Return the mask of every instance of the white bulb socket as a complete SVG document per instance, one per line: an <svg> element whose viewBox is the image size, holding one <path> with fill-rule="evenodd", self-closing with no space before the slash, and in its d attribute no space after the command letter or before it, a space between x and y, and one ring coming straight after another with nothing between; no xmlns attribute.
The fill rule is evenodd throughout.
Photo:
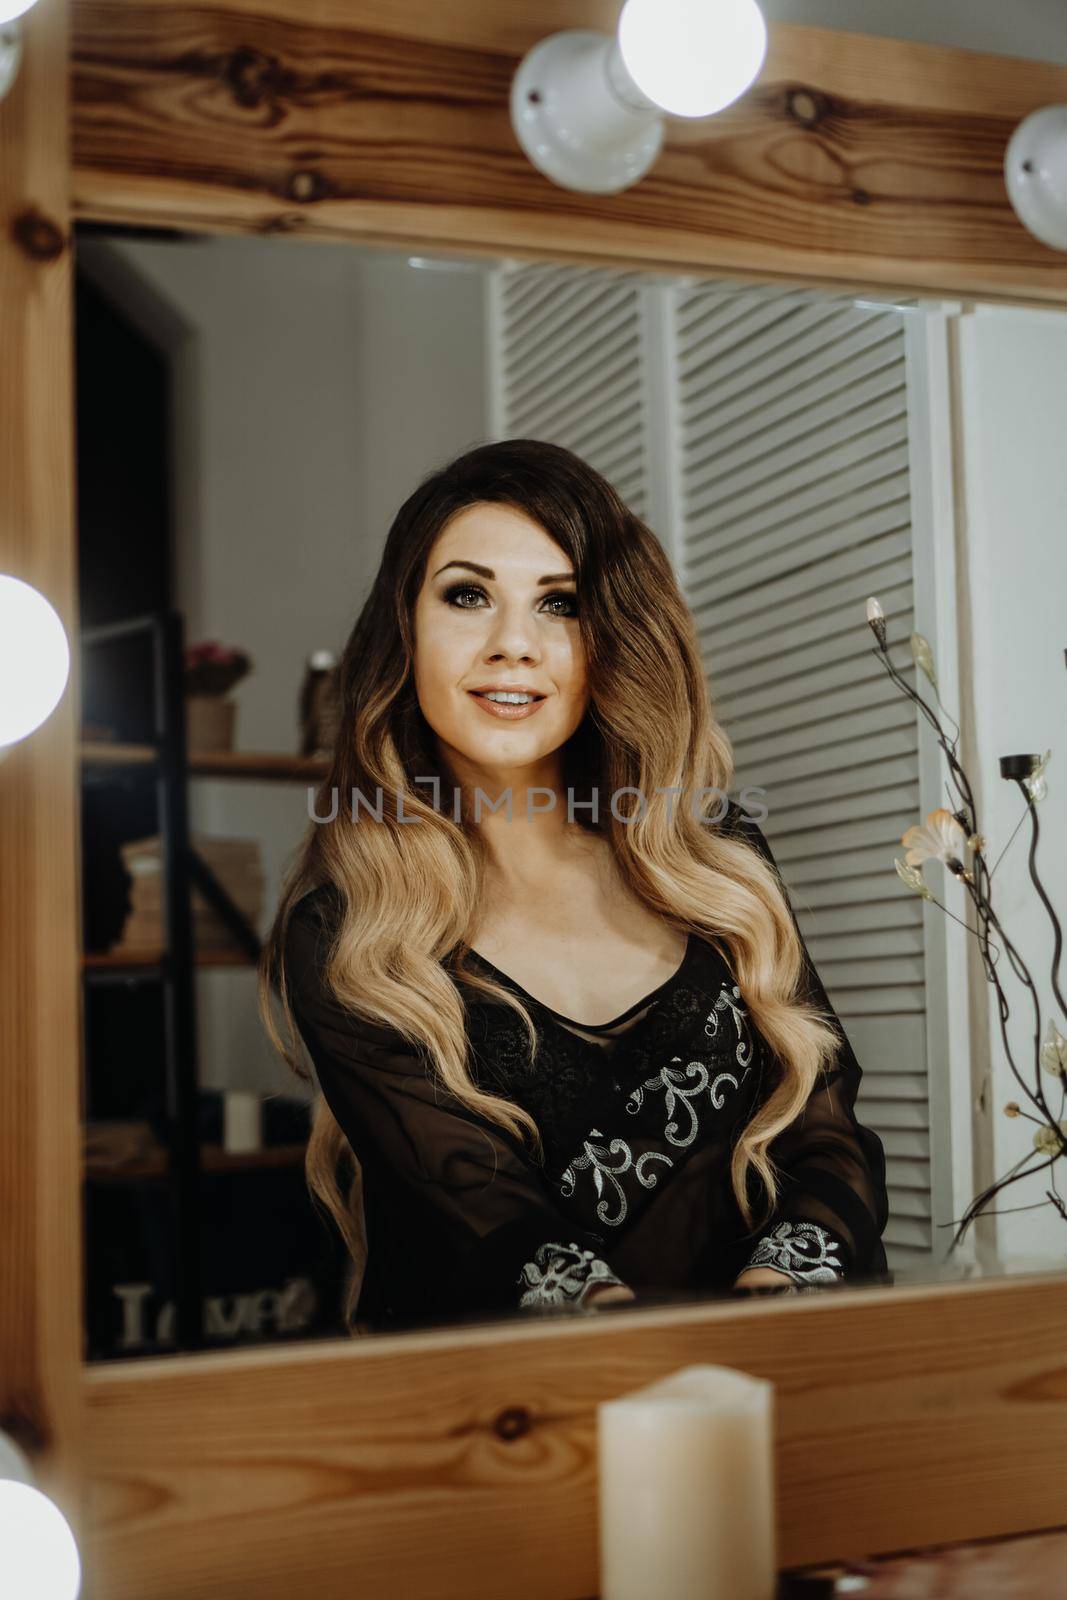
<svg viewBox="0 0 1067 1600"><path fill-rule="evenodd" d="M541 41L525 55L512 81L510 101L512 127L530 162L561 187L585 193L613 194L632 186L651 169L663 146L665 115L696 118L712 115L733 102L756 80L767 53L767 29L756 0L626 0L615 36L586 29L565 29Z"/></svg>
<svg viewBox="0 0 1067 1600"><path fill-rule="evenodd" d="M1040 241L1053 249L1067 251L1067 105L1054 105L1038 110L1024 119L1015 130L1008 144L1005 157L1005 180L1012 206L1023 225Z"/></svg>
<svg viewBox="0 0 1067 1600"><path fill-rule="evenodd" d="M550 36L529 50L512 79L510 102L512 127L530 162L559 186L575 191L602 194L617 193L637 182L653 166L662 146L664 131L661 111L634 88L621 61L616 38L593 30L567 29Z"/></svg>

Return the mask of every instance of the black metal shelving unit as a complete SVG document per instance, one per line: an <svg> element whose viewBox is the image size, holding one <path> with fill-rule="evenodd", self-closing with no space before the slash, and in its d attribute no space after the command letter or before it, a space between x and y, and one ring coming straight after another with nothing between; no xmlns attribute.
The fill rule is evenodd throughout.
<svg viewBox="0 0 1067 1600"><path fill-rule="evenodd" d="M209 867L191 847L188 818L189 763L186 739L184 688L184 622L181 612L169 610L84 629L80 638L86 652L116 641L144 636L150 640L152 668L152 745L109 748L107 761L82 765L82 782L107 783L120 773L127 780L155 782L161 847L164 911L164 945L159 962L85 967L84 980L88 985L159 983L163 990L165 1090L174 1250L176 1338L180 1350L203 1348L202 1239L195 970L197 965L190 900L194 884L223 920L250 962L258 961L261 945L257 934ZM88 1066L88 1025L83 1006L83 1059Z"/></svg>

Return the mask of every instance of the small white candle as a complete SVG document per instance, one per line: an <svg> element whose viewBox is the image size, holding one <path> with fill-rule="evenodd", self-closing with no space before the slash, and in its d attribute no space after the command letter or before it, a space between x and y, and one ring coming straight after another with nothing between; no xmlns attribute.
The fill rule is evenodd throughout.
<svg viewBox="0 0 1067 1600"><path fill-rule="evenodd" d="M226 1151L232 1153L247 1153L261 1148L261 1112L260 1097L257 1093L238 1090L228 1090L224 1092L223 1146Z"/></svg>
<svg viewBox="0 0 1067 1600"><path fill-rule="evenodd" d="M726 1367L696 1364L598 1407L600 1538L600 1600L772 1600L777 1586L774 1472L774 1384Z"/></svg>

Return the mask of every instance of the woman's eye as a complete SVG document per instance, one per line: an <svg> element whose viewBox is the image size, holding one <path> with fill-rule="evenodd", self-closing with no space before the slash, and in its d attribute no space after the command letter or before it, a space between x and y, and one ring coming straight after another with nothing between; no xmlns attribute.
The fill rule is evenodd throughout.
<svg viewBox="0 0 1067 1600"><path fill-rule="evenodd" d="M478 597L485 598L485 591L479 586L471 584L460 584L452 587L445 592L444 598L446 603L462 609L478 609ZM544 597L542 606L550 608L550 613L557 616L574 617L577 613L577 595L569 592L556 592ZM473 603L468 599L474 597ZM558 608L561 603L562 609Z"/></svg>
<svg viewBox="0 0 1067 1600"><path fill-rule="evenodd" d="M471 595L477 596L485 593L479 587L469 584L455 586L446 591L445 597L446 603L458 605L464 609L474 609L467 605L465 601L461 602L460 597Z"/></svg>

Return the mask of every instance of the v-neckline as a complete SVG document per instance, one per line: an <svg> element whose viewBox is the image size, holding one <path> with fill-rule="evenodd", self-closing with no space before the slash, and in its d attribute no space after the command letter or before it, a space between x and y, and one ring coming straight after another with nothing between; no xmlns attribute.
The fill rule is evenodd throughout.
<svg viewBox="0 0 1067 1600"><path fill-rule="evenodd" d="M668 988L684 976L697 945L694 934L691 929L687 934L685 950L679 966L660 984L614 1019L602 1024L584 1024L557 1011L528 991L514 978L472 948L468 948L468 955L487 968L506 985L516 991L540 1011L546 1014L572 1037L583 1038L582 1033L575 1034L575 1030L583 1030L585 1034L601 1034L620 1025L638 1012L652 1006ZM645 1021L643 1017L637 1025L621 1038L619 1042L630 1038ZM583 1042L596 1043L587 1038Z"/></svg>

